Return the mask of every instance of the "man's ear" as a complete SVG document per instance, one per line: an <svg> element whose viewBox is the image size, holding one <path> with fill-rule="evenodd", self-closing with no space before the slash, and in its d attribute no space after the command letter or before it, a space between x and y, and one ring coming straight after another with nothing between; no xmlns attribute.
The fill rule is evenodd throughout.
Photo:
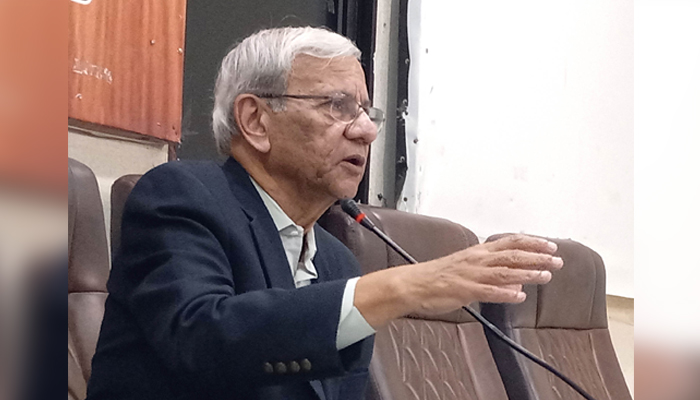
<svg viewBox="0 0 700 400"><path fill-rule="evenodd" d="M234 101L233 109L235 120L238 125L239 134L254 148L261 153L268 153L270 149L269 130L269 113L271 110L263 100L252 94L241 94Z"/></svg>

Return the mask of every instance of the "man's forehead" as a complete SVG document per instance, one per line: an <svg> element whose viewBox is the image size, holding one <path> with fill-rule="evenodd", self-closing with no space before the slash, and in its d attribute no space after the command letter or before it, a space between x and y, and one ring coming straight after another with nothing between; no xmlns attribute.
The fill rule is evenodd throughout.
<svg viewBox="0 0 700 400"><path fill-rule="evenodd" d="M327 58L316 57L314 56L302 53L295 56L293 60L292 69L294 71L295 67L299 68L303 67L305 69L314 69L330 71L341 71L355 69L362 70L360 63L355 57L349 56L343 56Z"/></svg>
<svg viewBox="0 0 700 400"><path fill-rule="evenodd" d="M359 62L356 58L349 56L330 58L320 58L304 54L301 54L296 56L292 64L288 82L289 88L334 91L341 93L347 93L354 96L358 92L366 92L366 86L364 76L364 72Z"/></svg>

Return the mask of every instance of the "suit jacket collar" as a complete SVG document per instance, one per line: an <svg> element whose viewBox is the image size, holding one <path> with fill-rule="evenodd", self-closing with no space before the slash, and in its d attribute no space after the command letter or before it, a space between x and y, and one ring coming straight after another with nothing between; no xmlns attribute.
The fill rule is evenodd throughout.
<svg viewBox="0 0 700 400"><path fill-rule="evenodd" d="M268 282L269 287L291 289L295 288L284 249L276 227L273 220L258 193L254 187L246 170L234 159L230 157L222 167L233 195L239 202L244 212L249 217L251 230L256 244L259 257Z"/></svg>
<svg viewBox="0 0 700 400"><path fill-rule="evenodd" d="M222 168L228 181L231 190L233 194L238 200L242 206L243 210L251 221L258 218L269 216L262 200L252 184L250 176L240 163L232 157L229 157L223 165ZM270 221L274 224L270 216Z"/></svg>
<svg viewBox="0 0 700 400"><path fill-rule="evenodd" d="M294 282L289 269L285 252L275 224L258 192L254 187L249 174L234 157L229 157L222 167L233 195L237 198L250 221L259 252L268 276L271 287L295 288ZM327 264L331 261L321 252L323 246L324 234L328 234L317 224L313 226L317 247L316 255L313 260L314 265L319 275L318 281L325 281L333 279L333 275Z"/></svg>

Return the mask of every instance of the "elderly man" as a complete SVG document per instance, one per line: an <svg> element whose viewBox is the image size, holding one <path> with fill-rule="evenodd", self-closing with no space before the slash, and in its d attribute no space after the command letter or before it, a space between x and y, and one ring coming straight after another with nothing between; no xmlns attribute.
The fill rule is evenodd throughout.
<svg viewBox="0 0 700 400"><path fill-rule="evenodd" d="M284 28L261 31L245 39L224 58L216 84L213 126L219 149L232 157L224 164L174 162L153 169L140 180L128 200L123 217L121 250L116 256L108 285L109 295L89 387L88 399L362 399L375 329L393 319L413 312L444 313L474 301L517 302L523 301L522 283L546 283L563 262L551 256L556 247L547 241L521 236L475 247L423 264L402 266L359 277L359 265L348 249L314 223L335 200L354 196L363 174L370 146L383 120L383 112L371 107L357 48L348 39L326 30L311 28Z"/></svg>

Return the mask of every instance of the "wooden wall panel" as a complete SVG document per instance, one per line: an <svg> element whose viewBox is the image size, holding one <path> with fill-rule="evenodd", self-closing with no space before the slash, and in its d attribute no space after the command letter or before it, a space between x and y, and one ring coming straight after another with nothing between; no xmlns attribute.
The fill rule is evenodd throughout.
<svg viewBox="0 0 700 400"><path fill-rule="evenodd" d="M186 0L82 0L70 2L69 21L69 82L68 101L69 117L85 121L118 128L179 143L181 126Z"/></svg>

